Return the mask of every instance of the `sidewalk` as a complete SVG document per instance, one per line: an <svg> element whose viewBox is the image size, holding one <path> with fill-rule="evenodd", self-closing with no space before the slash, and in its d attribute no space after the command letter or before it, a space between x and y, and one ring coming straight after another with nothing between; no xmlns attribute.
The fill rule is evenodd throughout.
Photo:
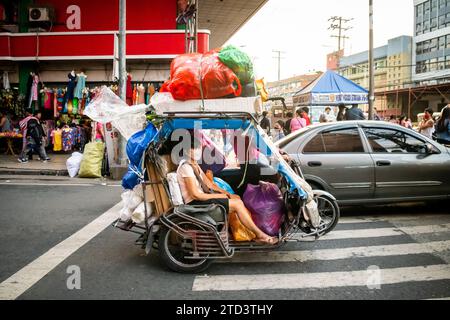
<svg viewBox="0 0 450 320"><path fill-rule="evenodd" d="M38 157L34 155L34 160L31 160L27 163L19 163L17 156L5 155L1 154L0 157L0 175L36 175L59 176L68 176L68 172L66 166L66 162L70 155L68 154L50 154L51 161L45 163L38 161Z"/></svg>

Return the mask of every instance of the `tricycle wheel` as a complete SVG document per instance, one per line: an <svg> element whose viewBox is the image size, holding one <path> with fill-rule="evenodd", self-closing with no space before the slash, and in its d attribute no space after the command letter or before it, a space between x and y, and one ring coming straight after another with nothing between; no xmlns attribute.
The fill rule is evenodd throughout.
<svg viewBox="0 0 450 320"><path fill-rule="evenodd" d="M315 194L315 199L318 205L319 213L322 219L323 223L325 223L325 227L324 231L319 236L323 236L334 230L338 223L340 218L340 210L337 201L330 197L326 195L320 194Z"/></svg>
<svg viewBox="0 0 450 320"><path fill-rule="evenodd" d="M164 227L160 234L159 243L159 249L160 257L170 270L180 273L199 273L205 271L211 265L212 261L207 259L191 259L185 258L189 255L188 250L192 248L192 240L188 239L183 239L181 236L171 229ZM200 226L188 221L177 221L176 224L185 230L203 230Z"/></svg>

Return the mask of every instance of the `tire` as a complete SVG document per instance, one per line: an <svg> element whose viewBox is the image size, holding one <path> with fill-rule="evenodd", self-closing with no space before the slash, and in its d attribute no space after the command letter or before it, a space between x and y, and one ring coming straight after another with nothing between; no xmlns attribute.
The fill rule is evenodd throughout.
<svg viewBox="0 0 450 320"><path fill-rule="evenodd" d="M212 260L205 259L191 260L185 259L181 257L182 253L181 246L178 255L173 252L173 249L177 249L177 244L170 245L171 241L180 238L174 231L166 227L164 227L161 232L158 243L159 243L159 253L160 257L166 266L171 270L178 273L191 274L199 273L204 271L208 269L212 262ZM187 221L179 221L174 223L176 223L184 228L190 229L197 228L193 230L201 230L199 226Z"/></svg>
<svg viewBox="0 0 450 320"><path fill-rule="evenodd" d="M329 233L334 230L338 223L340 218L340 210L337 201L326 195L315 195L314 199L318 202L319 213L322 219L329 222L326 228L320 235L323 236Z"/></svg>

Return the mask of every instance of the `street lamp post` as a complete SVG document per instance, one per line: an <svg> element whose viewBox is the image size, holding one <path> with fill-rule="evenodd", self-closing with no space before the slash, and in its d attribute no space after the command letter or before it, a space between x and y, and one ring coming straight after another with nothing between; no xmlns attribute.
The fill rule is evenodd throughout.
<svg viewBox="0 0 450 320"><path fill-rule="evenodd" d="M374 91L374 72L375 74L374 65L374 46L373 23L373 0L369 0L369 120L374 120L374 104L375 100Z"/></svg>

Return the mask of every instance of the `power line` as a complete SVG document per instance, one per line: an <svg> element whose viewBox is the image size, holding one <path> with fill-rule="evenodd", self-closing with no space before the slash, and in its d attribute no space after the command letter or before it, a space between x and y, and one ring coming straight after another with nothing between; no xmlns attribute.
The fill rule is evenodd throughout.
<svg viewBox="0 0 450 320"><path fill-rule="evenodd" d="M327 20L332 23L328 29L329 31L330 29L333 33L336 29L338 32L338 34L332 34L331 37L333 38L337 38L338 40L338 52L340 52L342 48L345 48L345 39L349 39L349 37L344 35L344 33L349 30L353 28L352 27L348 27L346 26L349 22L353 20L353 18L347 19L349 18L344 18L341 16L334 16Z"/></svg>

